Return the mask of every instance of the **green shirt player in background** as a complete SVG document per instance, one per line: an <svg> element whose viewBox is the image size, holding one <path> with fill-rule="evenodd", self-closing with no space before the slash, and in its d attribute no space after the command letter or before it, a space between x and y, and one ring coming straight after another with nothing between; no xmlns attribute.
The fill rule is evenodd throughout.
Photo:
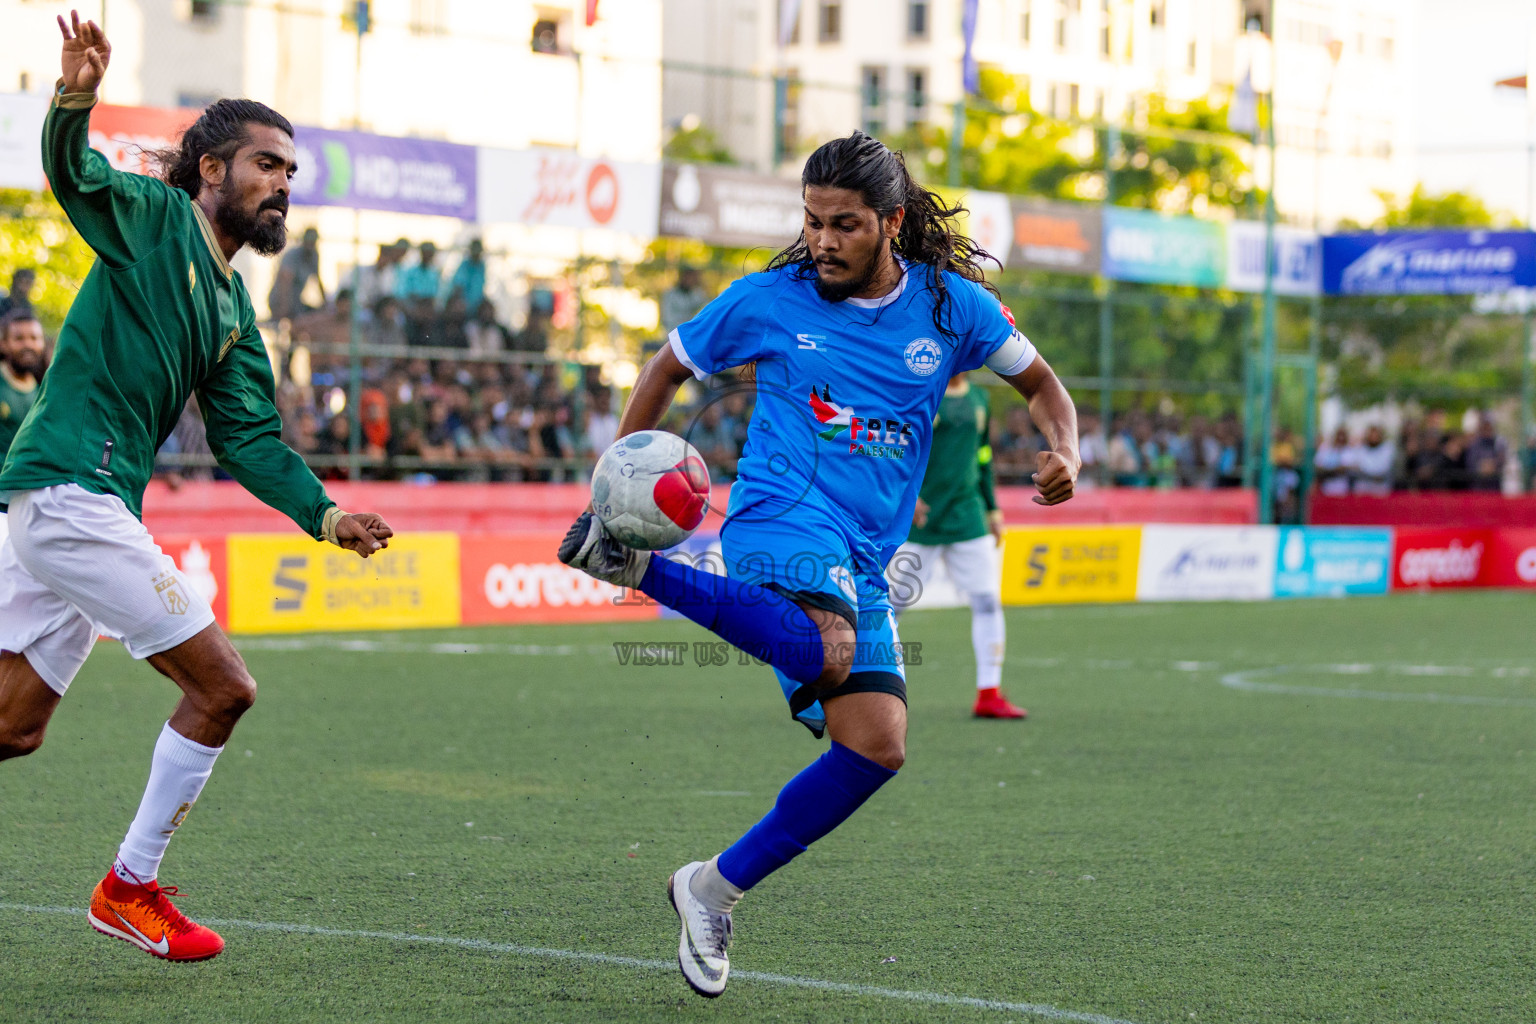
<svg viewBox="0 0 1536 1024"><path fill-rule="evenodd" d="M892 602L899 612L918 598L940 561L957 590L967 596L972 612L972 636L977 672L977 695L973 710L975 717L1016 719L1027 718L1027 711L1010 703L1000 688L1006 633L1000 594L998 551L1003 539L1003 520L995 498L991 461L989 404L985 391L972 386L964 374L950 379L934 421L930 455L908 541L892 559L889 569Z"/></svg>
<svg viewBox="0 0 1536 1024"><path fill-rule="evenodd" d="M0 466L4 463L7 452L22 423L35 401L41 376L44 372L46 348L42 325L28 306L0 315ZM4 541L7 532L7 516L0 510L0 544Z"/></svg>
<svg viewBox="0 0 1536 1024"><path fill-rule="evenodd" d="M185 692L155 745L148 786L115 862L93 894L87 921L97 930L170 960L203 960L220 953L223 939L179 913L155 879L167 844L194 804L237 720L254 702L256 685L199 593L155 544L138 517L158 449L195 390L204 416L210 447L222 466L244 486L312 534L366 557L386 545L391 530L377 514L350 515L337 508L297 454L281 442L273 377L246 288L227 262L245 245L272 256L285 245L289 181L295 167L291 125L272 109L248 100L223 100L210 106L164 159L166 181L118 172L86 144L89 118L111 52L104 33L72 12L72 26L60 19L63 75L42 132L44 167L58 201L97 257L64 323L49 372L0 469L0 502L9 502L9 537L0 547L0 759L31 753L41 744L48 721L100 632L120 640L131 655L148 661Z"/></svg>

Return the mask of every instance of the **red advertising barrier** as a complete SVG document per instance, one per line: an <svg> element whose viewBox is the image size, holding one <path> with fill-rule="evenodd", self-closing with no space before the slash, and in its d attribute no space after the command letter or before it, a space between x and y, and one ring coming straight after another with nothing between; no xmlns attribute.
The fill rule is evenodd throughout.
<svg viewBox="0 0 1536 1024"><path fill-rule="evenodd" d="M329 495L348 511L373 511L382 514L396 530L457 532L461 534L554 531L563 533L588 500L587 484L489 484L445 483L426 485L378 482L328 482ZM1249 524L1256 522L1256 497L1251 490L1216 490L1087 489L1063 505L1046 508L1030 501L1037 492L1031 487L999 487L998 500L1008 522L1020 525L1135 523ZM234 482L187 483L174 490L158 481L152 483L144 498L144 521L152 534L221 534L235 532L285 532L295 529L290 519L263 504ZM702 529L718 531L730 485L716 485L711 498L711 510Z"/></svg>
<svg viewBox="0 0 1536 1024"><path fill-rule="evenodd" d="M1536 529L1505 529L1495 531L1483 568L1483 584L1487 586L1536 588Z"/></svg>
<svg viewBox="0 0 1536 1024"><path fill-rule="evenodd" d="M565 532L468 534L460 538L461 594L463 624L601 622L657 618L660 607L652 603L625 603L623 590L559 563L555 553Z"/></svg>
<svg viewBox="0 0 1536 1024"><path fill-rule="evenodd" d="M1485 581L1485 566L1497 532L1480 528L1440 528L1430 529L1405 527L1394 530L1392 589L1428 589L1461 588L1491 585Z"/></svg>
<svg viewBox="0 0 1536 1024"><path fill-rule="evenodd" d="M1499 527L1536 528L1536 496L1507 497L1490 492L1402 492L1380 497L1361 495L1335 496L1313 495L1310 510L1311 525L1346 525L1424 527Z"/></svg>
<svg viewBox="0 0 1536 1024"><path fill-rule="evenodd" d="M155 537L156 542L165 554L171 556L187 578L190 585L211 602L217 623L228 629L228 589L227 542L223 535L200 535L162 534Z"/></svg>

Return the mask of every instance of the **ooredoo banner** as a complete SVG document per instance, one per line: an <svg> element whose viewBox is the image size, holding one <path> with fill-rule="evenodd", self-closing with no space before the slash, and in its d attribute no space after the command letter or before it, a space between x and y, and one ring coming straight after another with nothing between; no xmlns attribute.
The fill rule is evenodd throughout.
<svg viewBox="0 0 1536 1024"><path fill-rule="evenodd" d="M280 632L322 630L383 629L460 625L459 536L451 533L403 533L392 539L389 547L365 560L346 550L293 534L233 534L228 537L229 620L232 632Z"/></svg>
<svg viewBox="0 0 1536 1024"><path fill-rule="evenodd" d="M1485 586L1536 588L1536 529L1498 529L1493 532L1492 541L1483 566L1482 582Z"/></svg>
<svg viewBox="0 0 1536 1024"><path fill-rule="evenodd" d="M1062 527L1010 528L1005 533L1003 560L1002 599L1005 604L1045 604L1134 601L1137 596L1137 578L1143 528L1134 526L1094 527Z"/></svg>
<svg viewBox="0 0 1536 1024"><path fill-rule="evenodd" d="M1435 528L1397 528L1394 536L1392 588L1397 589L1422 589L1463 588L1484 585L1484 566L1495 531L1484 529Z"/></svg>
<svg viewBox="0 0 1536 1024"><path fill-rule="evenodd" d="M462 538L460 596L463 624L583 622L653 619L659 615L659 605L560 563L555 555L563 535L552 533L468 534Z"/></svg>
<svg viewBox="0 0 1536 1024"><path fill-rule="evenodd" d="M1279 536L1276 527L1256 526L1183 526L1149 525L1142 528L1136 595L1139 600L1262 600L1272 598Z"/></svg>

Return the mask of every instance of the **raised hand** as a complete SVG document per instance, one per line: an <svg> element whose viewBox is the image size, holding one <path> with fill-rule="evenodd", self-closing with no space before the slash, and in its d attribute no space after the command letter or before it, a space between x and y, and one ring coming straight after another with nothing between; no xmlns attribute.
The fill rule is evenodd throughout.
<svg viewBox="0 0 1536 1024"><path fill-rule="evenodd" d="M393 532L381 516L375 513L362 513L345 515L336 523L336 537L338 545L365 558L387 546Z"/></svg>
<svg viewBox="0 0 1536 1024"><path fill-rule="evenodd" d="M1065 456L1053 451L1043 451L1037 454L1037 472L1032 475L1032 480L1040 493L1032 498L1035 503L1043 505L1054 505L1068 500L1073 496L1078 467L1069 462Z"/></svg>
<svg viewBox="0 0 1536 1024"><path fill-rule="evenodd" d="M101 82L111 57L111 48L103 32L93 21L81 22L77 11L72 10L69 25L61 15L57 20L63 36L62 71L65 93L79 93L96 92Z"/></svg>

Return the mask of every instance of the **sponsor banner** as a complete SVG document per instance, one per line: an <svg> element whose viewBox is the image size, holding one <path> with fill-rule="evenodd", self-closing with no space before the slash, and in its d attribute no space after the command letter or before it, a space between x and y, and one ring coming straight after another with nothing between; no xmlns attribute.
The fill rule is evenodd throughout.
<svg viewBox="0 0 1536 1024"><path fill-rule="evenodd" d="M40 191L45 183L39 139L51 98L45 94L0 94L0 187Z"/></svg>
<svg viewBox="0 0 1536 1024"><path fill-rule="evenodd" d="M366 559L337 547L290 534L231 534L228 539L229 619L232 632L275 632L324 630L391 629L407 627L452 626L460 624L459 537L451 533L413 533L394 536L388 548Z"/></svg>
<svg viewBox="0 0 1536 1024"><path fill-rule="evenodd" d="M657 618L657 605L560 563L555 555L563 534L553 533L467 534L462 537L462 572L460 596L464 624L559 622L595 622Z"/></svg>
<svg viewBox="0 0 1536 1024"><path fill-rule="evenodd" d="M1218 288L1223 282L1226 262L1223 233L1221 224L1188 217L1170 216L1150 211L1110 207L1104 209L1103 271L1108 276L1119 280Z"/></svg>
<svg viewBox="0 0 1536 1024"><path fill-rule="evenodd" d="M118 106L99 104L92 111L88 136L90 146L103 154L114 168L131 173L152 174L156 171L151 154L174 146L180 136L200 115L198 110Z"/></svg>
<svg viewBox="0 0 1536 1024"><path fill-rule="evenodd" d="M1396 528L1394 537L1392 588L1397 589L1429 589L1473 587L1483 584L1484 566L1494 531L1475 528Z"/></svg>
<svg viewBox="0 0 1536 1024"><path fill-rule="evenodd" d="M1046 604L1135 601L1137 594L1137 579L1143 528L1134 526L1092 527L1065 527L1007 528L1002 561L1002 599L1004 604Z"/></svg>
<svg viewBox="0 0 1536 1024"><path fill-rule="evenodd" d="M1274 261L1273 284L1276 295L1309 296L1318 294L1322 280L1322 246L1320 236L1313 232L1277 225L1274 230ZM1266 273L1265 242L1266 230L1263 222L1235 221L1226 226L1227 248L1226 287L1235 291L1260 293L1264 290Z"/></svg>
<svg viewBox="0 0 1536 1024"><path fill-rule="evenodd" d="M1491 547L1483 567L1482 583L1486 586L1536 588L1536 529L1500 529L1493 531Z"/></svg>
<svg viewBox="0 0 1536 1024"><path fill-rule="evenodd" d="M222 536L200 535L165 535L155 537L155 541L164 553L172 557L193 588L209 601L218 623L225 628L229 627L228 569L226 537Z"/></svg>
<svg viewBox="0 0 1536 1024"><path fill-rule="evenodd" d="M932 190L950 204L958 204L964 211L954 219L957 229L1005 266L1009 265L1013 228L1009 197L1004 194L969 190L946 186L933 186Z"/></svg>
<svg viewBox="0 0 1536 1024"><path fill-rule="evenodd" d="M1392 561L1392 531L1386 528L1368 529L1283 527L1280 532L1274 589L1275 597L1310 597L1382 594L1387 592Z"/></svg>
<svg viewBox="0 0 1536 1024"><path fill-rule="evenodd" d="M1536 233L1512 231L1423 231L1337 235L1323 238L1323 281L1326 294L1473 294L1504 291L1514 287L1536 287Z"/></svg>
<svg viewBox="0 0 1536 1024"><path fill-rule="evenodd" d="M1138 600L1260 600L1272 597L1279 538L1276 527L1256 526L1179 526L1149 525L1142 528L1137 584Z"/></svg>
<svg viewBox="0 0 1536 1024"><path fill-rule="evenodd" d="M299 126L294 130L299 169L292 182L291 200L295 204L331 206L445 216L474 221L477 211L477 150L473 147L426 139L393 137Z"/></svg>
<svg viewBox="0 0 1536 1024"><path fill-rule="evenodd" d="M799 236L805 219L799 181L706 165L666 164L661 174L658 234L665 236L692 238L715 245L743 248L765 247L777 250L788 246Z"/></svg>
<svg viewBox="0 0 1536 1024"><path fill-rule="evenodd" d="M478 150L479 197L477 218L484 223L512 223L536 226L544 225L580 229L605 229L644 238L653 237L656 232L661 168L659 164L627 163L583 156L567 150Z"/></svg>
<svg viewBox="0 0 1536 1024"><path fill-rule="evenodd" d="M1011 200L1012 228L1012 246L1008 258L1008 265L1087 275L1098 274L1101 268L1101 243L1104 233L1102 210L1098 205L1061 203L1016 197Z"/></svg>

